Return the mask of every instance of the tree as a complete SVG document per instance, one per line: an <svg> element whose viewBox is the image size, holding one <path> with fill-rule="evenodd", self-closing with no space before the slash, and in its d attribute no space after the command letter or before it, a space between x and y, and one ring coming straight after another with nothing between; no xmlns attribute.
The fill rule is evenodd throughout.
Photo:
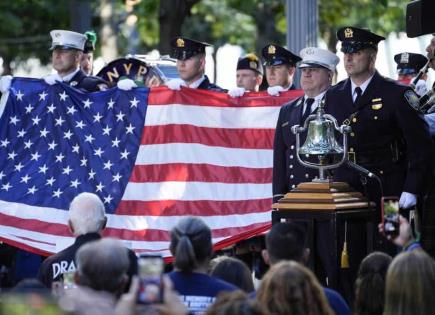
<svg viewBox="0 0 435 315"><path fill-rule="evenodd" d="M381 0L377 1L367 0L354 1L346 0L319 0L319 28L320 34L327 44L329 49L335 52L337 41L335 34L337 29L342 26L351 25L371 29L373 32L386 35L393 31L398 33L405 30L405 7L408 2L407 0Z"/></svg>
<svg viewBox="0 0 435 315"><path fill-rule="evenodd" d="M0 55L3 60L3 74L10 74L14 65L16 66L30 57L36 57L40 59L42 63L47 63L51 55L48 50L50 46L50 40L49 33L52 29L67 28L69 23L68 6L66 6L60 1L39 1L16 0L12 1L0 1L0 19L2 22L0 25Z"/></svg>

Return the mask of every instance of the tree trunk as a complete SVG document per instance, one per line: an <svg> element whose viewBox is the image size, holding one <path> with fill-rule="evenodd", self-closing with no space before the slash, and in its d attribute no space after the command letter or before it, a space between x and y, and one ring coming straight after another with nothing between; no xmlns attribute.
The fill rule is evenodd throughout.
<svg viewBox="0 0 435 315"><path fill-rule="evenodd" d="M69 10L71 30L74 31L83 33L90 30L91 26L92 14L91 1L87 0L69 0Z"/></svg>
<svg viewBox="0 0 435 315"><path fill-rule="evenodd" d="M101 0L101 8L100 12L101 24L102 25L100 37L101 39L101 53L103 58L106 62L110 62L118 57L117 36L116 24L113 18L114 14L115 0Z"/></svg>
<svg viewBox="0 0 435 315"><path fill-rule="evenodd" d="M281 45L285 45L285 36L277 32L276 28L275 17L277 13L278 7L275 5L266 5L260 7L263 9L256 11L253 15L254 19L256 22L257 32L256 51L260 52L263 47L270 43L273 43Z"/></svg>
<svg viewBox="0 0 435 315"><path fill-rule="evenodd" d="M160 40L158 49L159 49L161 55L169 54L171 49L170 46L170 40L174 37L181 35L181 30L185 17L189 14L191 9L194 5L201 0L160 0L159 13L159 36Z"/></svg>

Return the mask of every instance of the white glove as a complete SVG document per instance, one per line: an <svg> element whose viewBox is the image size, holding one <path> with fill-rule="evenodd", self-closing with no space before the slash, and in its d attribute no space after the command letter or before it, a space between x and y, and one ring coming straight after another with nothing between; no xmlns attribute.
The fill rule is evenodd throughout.
<svg viewBox="0 0 435 315"><path fill-rule="evenodd" d="M11 75L4 75L6 76L1 76L0 81L0 91L1 93L5 93L8 92L11 85L12 77Z"/></svg>
<svg viewBox="0 0 435 315"><path fill-rule="evenodd" d="M177 78L176 79L172 79L166 82L166 85L169 89L174 90L180 90L181 88L181 86L187 86L184 80Z"/></svg>
<svg viewBox="0 0 435 315"><path fill-rule="evenodd" d="M241 87L237 87L237 88L230 89L227 93L230 97L234 98L243 96L246 91L245 88Z"/></svg>
<svg viewBox="0 0 435 315"><path fill-rule="evenodd" d="M272 86L267 88L267 91L269 95L274 96L279 96L279 93L285 90L284 89L282 86L276 85L278 86Z"/></svg>
<svg viewBox="0 0 435 315"><path fill-rule="evenodd" d="M126 78L127 79L122 79L117 82L117 86L119 89L127 91L137 87L137 85L133 80Z"/></svg>
<svg viewBox="0 0 435 315"><path fill-rule="evenodd" d="M402 209L407 209L412 207L416 205L417 200L416 195L404 191L401 195L399 201L399 208Z"/></svg>
<svg viewBox="0 0 435 315"><path fill-rule="evenodd" d="M51 74L49 75L48 75L43 78L45 82L49 85L54 85L58 81L62 81L58 74Z"/></svg>
<svg viewBox="0 0 435 315"><path fill-rule="evenodd" d="M424 80L419 80L416 85L415 88L415 92L420 96L422 96L427 93L428 89L427 88L426 81Z"/></svg>

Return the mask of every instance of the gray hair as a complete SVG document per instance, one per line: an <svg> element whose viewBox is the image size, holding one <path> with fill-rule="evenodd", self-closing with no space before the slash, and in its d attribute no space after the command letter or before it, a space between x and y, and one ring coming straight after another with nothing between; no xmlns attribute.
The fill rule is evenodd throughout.
<svg viewBox="0 0 435 315"><path fill-rule="evenodd" d="M69 212L69 219L74 229L75 235L82 235L88 233L94 232L98 232L104 228L105 216L105 210L104 205L100 198L96 194L85 192L76 196L73 200L70 205Z"/></svg>
<svg viewBox="0 0 435 315"><path fill-rule="evenodd" d="M99 240L87 243L80 247L76 254L77 271L79 275L79 284L100 291L107 291L113 293L119 292L122 288L123 283L127 277L127 272L129 265L128 249L118 240L110 238L105 238Z"/></svg>

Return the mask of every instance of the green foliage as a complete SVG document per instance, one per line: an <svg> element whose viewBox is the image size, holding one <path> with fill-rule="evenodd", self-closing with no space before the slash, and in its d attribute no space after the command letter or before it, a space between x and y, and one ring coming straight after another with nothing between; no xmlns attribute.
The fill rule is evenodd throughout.
<svg viewBox="0 0 435 315"><path fill-rule="evenodd" d="M0 55L5 61L14 59L15 63L25 60L30 57L36 57L47 63L51 55L47 52L50 45L49 31L53 29L57 29L68 28L69 23L68 4L62 1L22 0L16 0L12 1L0 1L0 32Z"/></svg>

